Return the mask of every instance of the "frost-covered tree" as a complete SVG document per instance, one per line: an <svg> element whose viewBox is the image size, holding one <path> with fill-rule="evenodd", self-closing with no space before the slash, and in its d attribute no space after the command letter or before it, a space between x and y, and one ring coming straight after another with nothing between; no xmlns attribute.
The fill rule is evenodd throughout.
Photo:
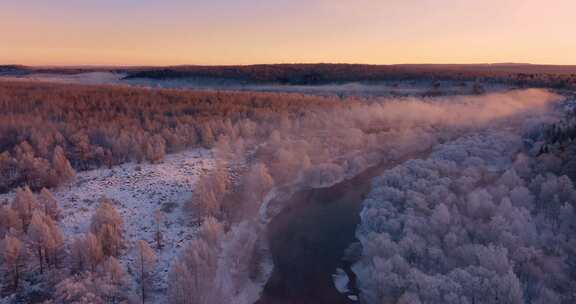
<svg viewBox="0 0 576 304"><path fill-rule="evenodd" d="M126 278L127 274L123 267L118 260L114 257L109 257L104 261L101 272L103 276L107 277L110 283L119 287L123 286L127 283Z"/></svg>
<svg viewBox="0 0 576 304"><path fill-rule="evenodd" d="M226 135L224 135L219 137L213 148L215 155L217 159L226 160L230 159L234 156L232 154L233 150L232 150L230 137Z"/></svg>
<svg viewBox="0 0 576 304"><path fill-rule="evenodd" d="M251 166L246 174L244 175L242 180L243 202L242 206L236 206L236 208L243 208L245 216L254 215L260 206L265 195L270 191L274 184L274 181L272 177L269 173L265 164L258 163Z"/></svg>
<svg viewBox="0 0 576 304"><path fill-rule="evenodd" d="M49 190L45 188L43 188L40 193L38 199L46 215L50 216L53 220L58 220L60 216L61 212L57 201Z"/></svg>
<svg viewBox="0 0 576 304"><path fill-rule="evenodd" d="M213 130L211 125L204 123L200 128L200 139L202 143L203 146L209 148L213 146L216 140L214 135Z"/></svg>
<svg viewBox="0 0 576 304"><path fill-rule="evenodd" d="M95 272L91 271L80 272L64 278L56 284L53 299L55 303L85 304L100 303L132 303L129 298L130 288L126 273L121 264L114 257L110 257L101 264Z"/></svg>
<svg viewBox="0 0 576 304"><path fill-rule="evenodd" d="M99 239L103 252L105 256L118 256L123 245L123 235L122 231L123 227L123 220L120 214L118 213L111 200L105 198L101 198L99 206L93 216L92 215L90 230Z"/></svg>
<svg viewBox="0 0 576 304"><path fill-rule="evenodd" d="M11 228L17 231L22 231L22 222L19 217L17 211L11 208L3 205L0 209L0 237L4 237Z"/></svg>
<svg viewBox="0 0 576 304"><path fill-rule="evenodd" d="M159 135L154 135L149 139L145 145L144 150L145 155L147 160L153 163L157 163L163 159L166 153L166 145L165 141L163 137Z"/></svg>
<svg viewBox="0 0 576 304"><path fill-rule="evenodd" d="M164 219L164 215L161 210L155 210L154 213L154 219L155 231L154 238L156 245L156 249L161 249L163 246L163 236L161 228Z"/></svg>
<svg viewBox="0 0 576 304"><path fill-rule="evenodd" d="M33 212L37 209L39 205L36 198L32 192L29 187L24 187L16 190L15 198L12 202L12 208L17 212L20 219L22 223L23 229L26 231L31 220Z"/></svg>
<svg viewBox="0 0 576 304"><path fill-rule="evenodd" d="M247 303L257 301L260 290L253 283L253 279L260 277L262 270L262 254L259 241L260 235L258 230L259 226L250 222L242 222L230 230L222 243L222 250L218 268L218 279L222 287L222 301L233 301L234 298L240 303Z"/></svg>
<svg viewBox="0 0 576 304"><path fill-rule="evenodd" d="M209 216L204 219L199 233L202 239L207 242L211 246L216 247L222 239L224 232L223 225L214 217Z"/></svg>
<svg viewBox="0 0 576 304"><path fill-rule="evenodd" d="M94 274L90 272L72 276L65 279L58 283L55 288L54 299L56 303L71 304L102 304L106 303L105 299L100 294L99 290L101 286L98 280Z"/></svg>
<svg viewBox="0 0 576 304"><path fill-rule="evenodd" d="M0 260L4 273L11 276L12 288L17 289L19 285L21 274L21 269L25 261L26 253L26 249L24 245L18 238L14 236L6 235L3 240L0 240Z"/></svg>
<svg viewBox="0 0 576 304"><path fill-rule="evenodd" d="M228 174L225 168L217 167L214 171L204 176L196 183L191 201L187 202L187 209L199 216L220 216L222 211L222 202L226 193L227 193L229 186Z"/></svg>
<svg viewBox="0 0 576 304"><path fill-rule="evenodd" d="M264 265L264 255L261 247L259 227L255 222L243 222L232 227L229 232L223 235L219 224L213 219L208 218L204 223L201 233L201 238L193 240L176 260L172 263L169 275L168 294L171 303L197 303L201 304L216 303L254 303L260 295L261 284L256 282L266 277L267 269Z"/></svg>
<svg viewBox="0 0 576 304"><path fill-rule="evenodd" d="M300 173L304 171L310 167L310 160L306 152L294 147L281 147L275 151L272 159L269 164L269 171L274 181L278 184L285 184L294 181Z"/></svg>
<svg viewBox="0 0 576 304"><path fill-rule="evenodd" d="M87 270L94 272L99 264L104 260L104 253L99 239L92 233L90 232L78 237L72 242L70 250L71 268L76 272L81 272Z"/></svg>
<svg viewBox="0 0 576 304"><path fill-rule="evenodd" d="M139 240L137 243L137 254L136 258L137 264L136 266L138 270L138 276L140 287L140 294L142 303L145 303L147 296L147 291L152 283L154 273L154 269L157 261L157 258L152 248L148 244L145 240Z"/></svg>
<svg viewBox="0 0 576 304"><path fill-rule="evenodd" d="M192 303L203 304L218 303L220 298L220 292L216 279L216 275L218 264L218 249L214 246L212 246L202 239L198 239L190 242L179 258L172 262L169 274L168 296L171 303L180 304L185 304Z"/></svg>
<svg viewBox="0 0 576 304"><path fill-rule="evenodd" d="M33 213L31 222L27 233L27 237L31 247L31 251L34 252L37 258L40 269L40 273L44 273L44 265L57 265L59 260L59 255L62 249L64 242L63 236L59 228L53 220L49 217L40 212L37 211Z"/></svg>
<svg viewBox="0 0 576 304"><path fill-rule="evenodd" d="M60 146L56 146L53 153L52 160L52 166L54 171L54 175L57 180L57 184L61 182L65 182L68 181L74 177L76 173L75 172L67 158L64 151Z"/></svg>

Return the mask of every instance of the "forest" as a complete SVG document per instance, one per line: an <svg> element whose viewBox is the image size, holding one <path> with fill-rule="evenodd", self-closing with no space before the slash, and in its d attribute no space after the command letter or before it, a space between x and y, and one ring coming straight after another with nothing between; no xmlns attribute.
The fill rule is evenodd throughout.
<svg viewBox="0 0 576 304"><path fill-rule="evenodd" d="M428 159L410 161L387 172L375 180L375 187L366 201L361 215L363 223L356 230L362 249L355 267L363 297L367 303L379 303L383 299L392 303L571 303L576 300L575 251L576 190L574 186L574 154L573 111L569 110L559 123L519 135L504 132L469 137L438 147Z"/></svg>
<svg viewBox="0 0 576 304"><path fill-rule="evenodd" d="M564 66L517 64L477 64L463 65L421 64L377 65L343 64L278 64L276 65L229 66L218 67L204 66L182 66L163 68L145 68L134 70L127 70L126 79L136 78L171 79L198 77L239 80L249 83L274 83L292 85L312 85L355 82L371 82L417 80L424 80L481 81L502 83L512 85L539 87L574 88L576 81L576 66Z"/></svg>
<svg viewBox="0 0 576 304"><path fill-rule="evenodd" d="M282 118L296 117L313 108L320 107L324 108L343 107L336 99L311 97L300 95L253 93L160 91L114 87L94 87L73 85L35 84L12 82L1 82L0 90L0 152L0 193L25 184L36 190L46 187L52 187L71 178L76 172L105 166L109 167L130 161L160 161L166 154L192 147L212 147L218 138L224 135L236 137L237 133L251 129L252 120L274 123Z"/></svg>
<svg viewBox="0 0 576 304"><path fill-rule="evenodd" d="M464 96L414 97L373 99L308 96L301 94L171 90L4 81L0 85L0 149L0 184L5 198L0 207L0 256L2 297L12 303L256 303L274 267L266 239L267 225L287 207L282 202L298 191L336 185L382 163L393 168L374 181L372 190L363 203L353 268L358 278L361 302L370 303L438 303L531 303L537 300L568 304L573 299L572 233L574 191L568 166L574 123L563 116L574 114L560 105L565 98L548 90L532 89ZM145 202L170 203L160 199L127 198L111 191L93 200L73 201L73 211L67 194L87 181L87 174L123 172L134 166L135 173L170 160L170 156L192 150L209 150L212 167L195 179L186 199L174 203L178 220L164 207L152 209L141 221L151 223L140 232L125 224L135 220L124 217L126 209L144 208ZM193 236L177 247L171 243L175 228L191 231ZM106 188L111 181L102 174L95 178ZM70 227L79 212L90 216ZM160 173L170 179L170 172Z"/></svg>

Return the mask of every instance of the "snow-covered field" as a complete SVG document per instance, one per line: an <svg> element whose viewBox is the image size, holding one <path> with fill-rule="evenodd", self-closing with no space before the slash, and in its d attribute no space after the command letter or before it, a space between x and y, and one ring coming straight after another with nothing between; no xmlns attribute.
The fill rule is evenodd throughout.
<svg viewBox="0 0 576 304"><path fill-rule="evenodd" d="M193 239L198 227L193 224L192 219L183 212L182 207L185 201L190 199L193 187L199 176L203 175L213 167L212 153L204 149L195 149L168 155L162 163L156 164L142 163L144 164L129 163L109 169L100 169L77 173L73 183L52 191L62 210L61 228L68 242L76 236L89 231L90 221L101 197L107 197L113 201L118 212L122 215L124 222L124 236L126 240L126 248L120 259L130 274L134 263L136 241L145 240L150 243L151 247L155 249L154 238L155 229L154 222L154 212L161 209L164 216L162 227L164 247L160 250L154 249L158 259L155 287L156 291L164 291L166 287L167 274L170 262L178 253L188 240ZM0 200L11 199L13 193L0 196Z"/></svg>

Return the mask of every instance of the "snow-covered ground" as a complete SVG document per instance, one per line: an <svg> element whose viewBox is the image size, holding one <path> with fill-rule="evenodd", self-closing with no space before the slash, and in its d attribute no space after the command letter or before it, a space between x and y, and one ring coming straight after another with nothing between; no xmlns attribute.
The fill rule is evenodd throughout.
<svg viewBox="0 0 576 304"><path fill-rule="evenodd" d="M162 163L154 164L145 163L141 164L129 163L109 169L99 169L79 173L71 184L52 191L62 210L61 229L69 243L76 236L89 231L90 221L101 197L106 197L112 200L124 221L124 236L126 240L126 249L120 259L130 274L130 269L134 263L136 240L146 240L154 249L158 259L155 290L165 292L167 276L170 263L187 241L194 238L197 228L190 217L184 213L182 207L186 200L190 199L193 187L198 178L210 170L214 165L211 153L204 149L195 149L168 155ZM161 209L164 216L162 227L164 248L157 250L154 241L154 211ZM13 193L0 196L0 200L13 197Z"/></svg>
<svg viewBox="0 0 576 304"><path fill-rule="evenodd" d="M109 85L120 84L122 78L126 74L106 72L85 72L87 73L71 74L47 73L38 73L23 75L4 75L0 76L0 79L14 81L37 81L57 83L88 84L86 85L102 85L104 84Z"/></svg>

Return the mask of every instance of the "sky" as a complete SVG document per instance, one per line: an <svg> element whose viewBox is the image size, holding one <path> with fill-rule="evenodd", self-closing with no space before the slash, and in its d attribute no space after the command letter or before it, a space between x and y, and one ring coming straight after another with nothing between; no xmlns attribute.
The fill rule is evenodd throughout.
<svg viewBox="0 0 576 304"><path fill-rule="evenodd" d="M510 62L558 64L576 64L576 19L573 15L576 10L576 1L570 0L271 0L28 0L0 0L0 64L53 65L170 65L191 64L214 65L271 63L302 63L315 62L386 64L411 63L493 63Z"/></svg>

